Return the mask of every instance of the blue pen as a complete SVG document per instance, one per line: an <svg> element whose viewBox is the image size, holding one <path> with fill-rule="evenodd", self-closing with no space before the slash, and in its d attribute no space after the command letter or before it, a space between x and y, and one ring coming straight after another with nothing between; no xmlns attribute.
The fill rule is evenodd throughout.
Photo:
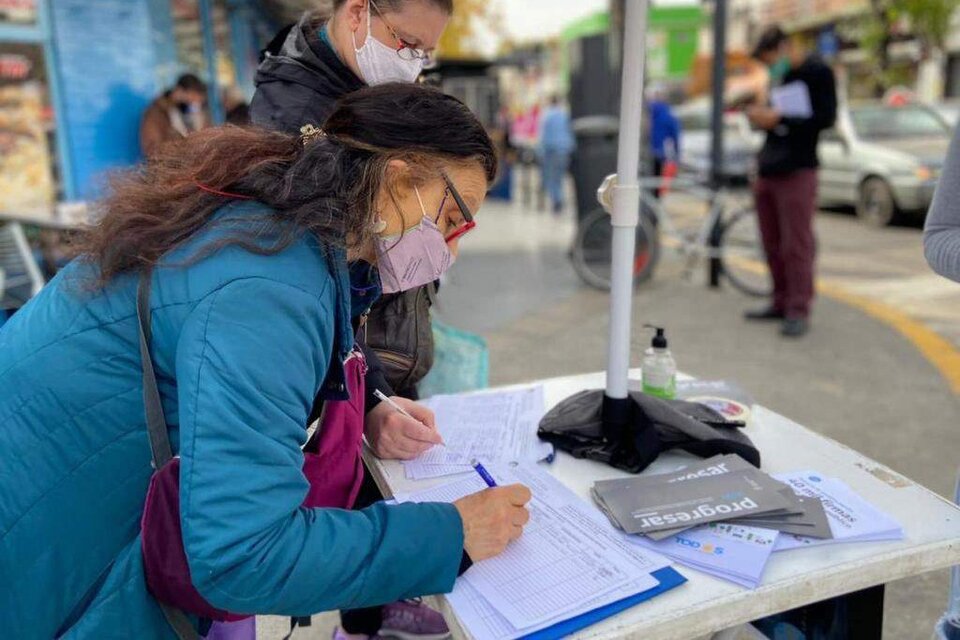
<svg viewBox="0 0 960 640"><path fill-rule="evenodd" d="M478 460L474 459L471 464L475 470L481 477L487 485L488 487L493 488L497 486L496 482L491 475Z"/></svg>

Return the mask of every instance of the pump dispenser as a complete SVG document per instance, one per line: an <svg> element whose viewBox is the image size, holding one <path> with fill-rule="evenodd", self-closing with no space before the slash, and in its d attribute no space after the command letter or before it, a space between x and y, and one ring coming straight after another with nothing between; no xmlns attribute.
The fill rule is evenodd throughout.
<svg viewBox="0 0 960 640"><path fill-rule="evenodd" d="M668 347L668 343L664 328L644 324L646 328L654 329L656 333L652 339L650 348L645 351L642 366L642 388L644 393L661 398L672 399L676 394L676 363Z"/></svg>

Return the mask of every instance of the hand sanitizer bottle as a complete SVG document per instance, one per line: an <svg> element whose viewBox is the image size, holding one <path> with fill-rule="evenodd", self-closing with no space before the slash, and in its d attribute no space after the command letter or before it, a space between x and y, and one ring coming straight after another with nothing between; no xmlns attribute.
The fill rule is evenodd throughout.
<svg viewBox="0 0 960 640"><path fill-rule="evenodd" d="M668 348L668 343L663 328L644 325L656 330L656 335L652 338L651 346L645 352L642 364L642 388L643 392L653 396L668 399L674 398L676 394L676 364L672 355Z"/></svg>

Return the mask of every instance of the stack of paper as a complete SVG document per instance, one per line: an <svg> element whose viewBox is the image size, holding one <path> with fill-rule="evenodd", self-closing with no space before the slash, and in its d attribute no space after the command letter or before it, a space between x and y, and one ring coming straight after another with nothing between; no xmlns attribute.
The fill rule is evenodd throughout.
<svg viewBox="0 0 960 640"><path fill-rule="evenodd" d="M523 535L498 556L475 564L459 579L449 600L460 620L475 638L505 640L552 629L545 637L560 637L627 606L684 582L661 556L628 543L594 510L547 473L533 465L490 465L486 467L499 484L521 482L531 489L533 498L529 506L531 517ZM452 501L487 487L478 474L471 474L438 487L411 494L395 495L396 502Z"/></svg>
<svg viewBox="0 0 960 640"><path fill-rule="evenodd" d="M902 526L890 516L880 511L856 494L840 480L825 477L814 471L792 472L794 473L774 474L776 478L788 484L794 492L808 499L820 501L823 505L832 534L830 539L822 539L801 535L803 530L792 532L779 538L775 547L775 551L839 542L859 542L903 539Z"/></svg>
<svg viewBox="0 0 960 640"><path fill-rule="evenodd" d="M779 535L774 530L723 523L713 523L686 531L657 542L643 536L629 536L630 540L637 544L658 552L680 563L749 588L755 588L760 584L765 567Z"/></svg>
<svg viewBox="0 0 960 640"><path fill-rule="evenodd" d="M545 412L542 385L511 390L462 395L442 395L429 398L422 403L434 411L439 430L444 439L445 446L435 446L413 460L404 462L405 476L411 479L423 479L472 472L471 461L475 459L493 462L534 462L550 458L554 455L553 446L537 438L537 427Z"/></svg>
<svg viewBox="0 0 960 640"><path fill-rule="evenodd" d="M811 471L794 472L768 476L736 456L719 456L670 473L596 482L593 489L594 500L615 526L625 531L636 544L663 554L678 562L748 587L758 586L772 552L828 543L900 539L903 535L901 525L855 494L843 483Z"/></svg>
<svg viewBox="0 0 960 640"><path fill-rule="evenodd" d="M799 497L785 484L756 469L735 455L719 456L672 473L595 482L593 493L595 500L614 525L629 534L643 534L655 540L665 539L698 525L722 521L747 526L780 529L801 530L808 535L830 537L830 531L817 499Z"/></svg>

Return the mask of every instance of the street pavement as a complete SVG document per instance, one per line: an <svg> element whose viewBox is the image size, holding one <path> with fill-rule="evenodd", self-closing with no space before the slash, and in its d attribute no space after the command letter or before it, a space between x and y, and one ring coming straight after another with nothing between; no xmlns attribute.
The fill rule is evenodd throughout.
<svg viewBox="0 0 960 640"><path fill-rule="evenodd" d="M665 252L654 280L634 292L631 364L637 367L650 338L643 323L665 326L679 368L704 379L733 379L752 393L759 402L816 431L848 445L945 496L951 495L960 442L957 426L958 398L936 367L900 332L856 307L822 295L816 303L810 334L801 340L783 340L776 325L750 324L742 320L743 311L763 303L728 288L707 289L703 272L684 280L679 259ZM570 210L560 217L493 200L480 211L477 228L461 240L461 254L442 287L437 316L451 325L484 335L490 347L492 385L604 369L609 295L582 286L566 258L575 227ZM904 314L947 338L947 347L960 345L960 287L931 274L923 261L919 227L870 229L846 213L826 212L818 216L819 275L834 286ZM941 571L891 584L887 589L885 639L905 640L928 638L947 601L948 573ZM329 613L316 618L310 633L298 632L296 638L328 638L337 617ZM282 637L286 622L275 618L260 621L261 638Z"/></svg>

